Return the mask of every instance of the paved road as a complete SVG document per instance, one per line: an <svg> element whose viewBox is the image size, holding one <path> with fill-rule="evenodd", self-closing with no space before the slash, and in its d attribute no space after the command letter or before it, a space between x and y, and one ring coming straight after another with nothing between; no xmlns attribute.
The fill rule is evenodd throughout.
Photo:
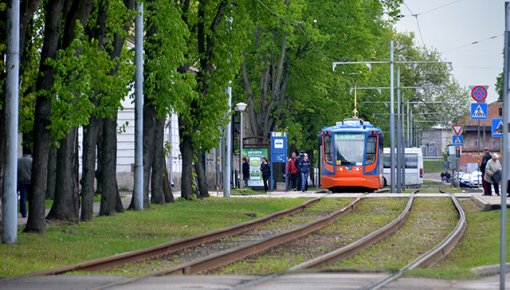
<svg viewBox="0 0 510 290"><path fill-rule="evenodd" d="M386 277L384 273L302 273L300 274L288 274L283 276L263 278L255 276L242 275L236 276L174 276L150 278L126 285L113 286L107 289L233 289L253 289L257 290L266 289L292 290L301 289L305 290L326 289L366 289ZM51 276L49 277L35 277L12 281L0 281L0 289L7 289L40 290L51 289L55 290L62 289L77 289L75 290L101 288L111 283L120 281L125 278L110 276ZM499 289L499 276L490 276L478 280L462 281L451 281L421 278L402 278L385 286L383 289L407 290L412 289L417 290L442 289L455 290L459 289L470 290L478 290ZM510 274L506 274L506 281L510 281Z"/></svg>

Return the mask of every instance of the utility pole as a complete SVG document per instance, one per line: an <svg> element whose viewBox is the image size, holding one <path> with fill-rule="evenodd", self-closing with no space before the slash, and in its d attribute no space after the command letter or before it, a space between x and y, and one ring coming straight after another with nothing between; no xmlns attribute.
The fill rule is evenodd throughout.
<svg viewBox="0 0 510 290"><path fill-rule="evenodd" d="M231 189L231 170L232 148L232 135L231 122L232 118L231 114L232 100L232 92L231 81L229 81L227 90L228 96L228 108L227 117L230 119L226 127L225 132L226 136L225 137L226 149L225 158L224 183L223 197L230 197Z"/></svg>
<svg viewBox="0 0 510 290"><path fill-rule="evenodd" d="M19 0L8 1L7 14L7 50L6 69L7 71L6 84L5 117L6 137L6 154L4 178L2 204L2 242L6 244L15 244L17 241L17 157L18 135L18 116L19 82L19 40L20 4Z"/></svg>
<svg viewBox="0 0 510 290"><path fill-rule="evenodd" d="M137 12L136 16L135 31L135 64L136 68L135 91L135 174L133 198L134 209L138 211L143 210L144 206L143 177L144 173L143 160L143 65L144 67L143 55L143 2L137 2L136 7Z"/></svg>
<svg viewBox="0 0 510 290"><path fill-rule="evenodd" d="M510 160L509 156L510 152L509 147L510 143L508 131L508 124L510 120L510 70L510 5L508 1L504 2L505 14L504 50L503 98L503 113L504 117L503 136L503 180L501 196L501 208L500 231L500 288L501 290L505 289L506 261L506 227L507 209L506 194L508 190L508 185L506 180L508 180L510 175Z"/></svg>

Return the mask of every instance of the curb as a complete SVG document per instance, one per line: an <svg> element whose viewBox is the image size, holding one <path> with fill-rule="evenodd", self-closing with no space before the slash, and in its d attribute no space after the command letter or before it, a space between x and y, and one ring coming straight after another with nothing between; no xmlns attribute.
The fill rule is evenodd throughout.
<svg viewBox="0 0 510 290"><path fill-rule="evenodd" d="M484 266L472 268L471 271L472 272L478 275L483 276L487 276L496 275L500 273L500 265L498 264L494 265ZM506 263L506 273L510 272L510 263Z"/></svg>
<svg viewBox="0 0 510 290"><path fill-rule="evenodd" d="M479 208L483 211L487 211L492 210L492 208L491 204L488 203L479 196L476 194L472 194L471 197L472 200L477 206Z"/></svg>

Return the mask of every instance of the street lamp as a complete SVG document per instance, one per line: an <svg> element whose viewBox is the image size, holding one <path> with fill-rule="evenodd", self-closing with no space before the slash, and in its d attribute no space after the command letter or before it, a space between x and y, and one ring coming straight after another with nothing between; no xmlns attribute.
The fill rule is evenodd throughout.
<svg viewBox="0 0 510 290"><path fill-rule="evenodd" d="M236 110L240 112L240 142L239 161L239 173L240 179L239 184L239 188L243 188L243 184L244 176L242 176L242 161L243 141L243 113L247 106L247 104L242 102L236 104Z"/></svg>

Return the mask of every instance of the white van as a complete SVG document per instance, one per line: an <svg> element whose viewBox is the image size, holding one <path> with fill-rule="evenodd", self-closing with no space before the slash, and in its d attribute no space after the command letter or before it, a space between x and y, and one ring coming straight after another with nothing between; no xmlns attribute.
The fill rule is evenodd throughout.
<svg viewBox="0 0 510 290"><path fill-rule="evenodd" d="M405 148L405 186L420 186L423 182L424 170L422 149L418 148ZM391 185L391 181L390 174L391 165L390 148L384 148L384 153L383 164L384 162L383 176L385 185ZM396 155L395 158L396 161Z"/></svg>

